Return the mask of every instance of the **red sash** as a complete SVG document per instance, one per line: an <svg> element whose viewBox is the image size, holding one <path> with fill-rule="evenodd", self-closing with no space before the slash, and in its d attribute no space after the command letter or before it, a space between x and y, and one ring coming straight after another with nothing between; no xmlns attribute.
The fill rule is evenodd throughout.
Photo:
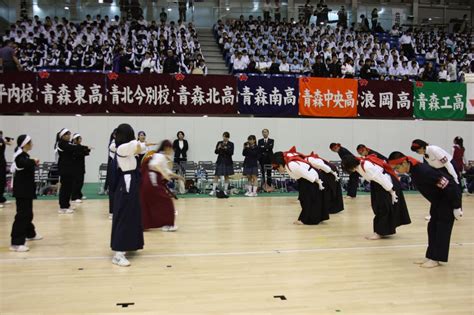
<svg viewBox="0 0 474 315"><path fill-rule="evenodd" d="M398 180L398 176L389 164L388 164L384 161L378 158L374 153L363 158L358 158L361 163L361 168L365 171L364 165L366 161L370 161L370 162L383 168L385 172L393 176Z"/></svg>

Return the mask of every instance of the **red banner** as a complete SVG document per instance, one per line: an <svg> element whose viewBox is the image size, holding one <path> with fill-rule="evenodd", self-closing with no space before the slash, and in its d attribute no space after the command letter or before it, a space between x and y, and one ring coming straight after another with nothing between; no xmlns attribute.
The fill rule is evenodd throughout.
<svg viewBox="0 0 474 315"><path fill-rule="evenodd" d="M54 73L40 72L38 75L38 107L40 112L51 113L106 113L105 85L105 77L103 74L87 73Z"/></svg>
<svg viewBox="0 0 474 315"><path fill-rule="evenodd" d="M351 79L308 78L299 78L299 114L305 116L328 117L357 117L357 80Z"/></svg>
<svg viewBox="0 0 474 315"><path fill-rule="evenodd" d="M172 113L173 89L173 79L171 75L148 74L121 74L111 73L107 75L107 107L109 112L118 113Z"/></svg>
<svg viewBox="0 0 474 315"><path fill-rule="evenodd" d="M37 96L36 81L36 73L26 72L20 72L13 74L4 74L0 75L0 112L3 113L32 112L37 112L37 107L36 100Z"/></svg>
<svg viewBox="0 0 474 315"><path fill-rule="evenodd" d="M186 76L179 74L175 76L175 91L174 110L176 113L199 114L237 114L237 81L235 77L222 75L213 75L201 76L197 75L191 76Z"/></svg>

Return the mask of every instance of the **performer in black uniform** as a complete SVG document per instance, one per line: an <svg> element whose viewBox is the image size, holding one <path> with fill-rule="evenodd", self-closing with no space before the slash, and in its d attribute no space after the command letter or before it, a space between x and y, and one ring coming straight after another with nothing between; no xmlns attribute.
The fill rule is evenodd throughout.
<svg viewBox="0 0 474 315"><path fill-rule="evenodd" d="M5 207L3 206L8 203L5 197L4 196L6 184L7 166L5 155L6 146L11 144L13 143L13 139L7 138L3 139L3 133L4 132L0 131L0 208L1 208Z"/></svg>
<svg viewBox="0 0 474 315"><path fill-rule="evenodd" d="M371 149L367 147L363 144L359 144L356 149L358 153L361 157L366 157L369 155L375 155L380 159L384 161L387 161L387 158L383 155L378 152Z"/></svg>
<svg viewBox="0 0 474 315"><path fill-rule="evenodd" d="M35 228L32 222L33 218L33 199L36 199L35 171L35 167L39 164L39 160L30 158L28 153L32 148L32 140L30 136L26 135L20 135L17 140L17 147L13 159L14 161L11 168L13 175L13 194L16 200L17 213L12 227L11 238L11 244L10 251L25 252L30 249L26 245L26 241L42 240L42 237L36 233Z"/></svg>
<svg viewBox="0 0 474 315"><path fill-rule="evenodd" d="M82 145L82 139L81 134L75 133L72 138L72 143L82 149L78 151L73 155L74 161L75 166L76 164L74 178L72 189L72 200L78 203L82 203L82 200L86 198L82 195L82 188L84 184L84 178L86 170L85 167L85 157L89 155L91 150L87 147Z"/></svg>
<svg viewBox="0 0 474 315"><path fill-rule="evenodd" d="M422 163L412 157L406 156L402 153L396 151L391 153L388 160L390 165L400 174L409 173L415 185L421 194L431 203L430 212L431 218L428 224L428 247L426 253L426 259L418 262L423 268L431 268L440 266L440 262L447 262L449 253L450 241L454 220L462 218L461 201L462 193L455 181L447 178L445 173L438 169L433 168L426 163Z"/></svg>
<svg viewBox="0 0 474 315"><path fill-rule="evenodd" d="M356 172L353 172L349 174L349 180L347 186L347 197L350 198L356 198L360 175ZM331 143L330 146L330 150L338 154L341 159L342 160L344 156L354 156L350 151L343 147L342 147L340 143Z"/></svg>

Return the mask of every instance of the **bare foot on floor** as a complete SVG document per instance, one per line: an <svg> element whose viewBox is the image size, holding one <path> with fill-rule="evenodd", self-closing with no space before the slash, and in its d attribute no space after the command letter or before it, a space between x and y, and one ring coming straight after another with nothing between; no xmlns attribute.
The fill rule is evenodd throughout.
<svg viewBox="0 0 474 315"><path fill-rule="evenodd" d="M383 237L376 233L373 234L365 237L368 240L378 240L382 238Z"/></svg>
<svg viewBox="0 0 474 315"><path fill-rule="evenodd" d="M299 225L304 225L304 223L298 220L299 221L296 221L292 224Z"/></svg>
<svg viewBox="0 0 474 315"><path fill-rule="evenodd" d="M441 264L437 261L429 260L427 261L421 265L420 266L420 267L425 268L433 268L441 266L439 265Z"/></svg>
<svg viewBox="0 0 474 315"><path fill-rule="evenodd" d="M425 263L430 259L424 258L422 259L421 259L414 261L414 265L415 264L421 265Z"/></svg>

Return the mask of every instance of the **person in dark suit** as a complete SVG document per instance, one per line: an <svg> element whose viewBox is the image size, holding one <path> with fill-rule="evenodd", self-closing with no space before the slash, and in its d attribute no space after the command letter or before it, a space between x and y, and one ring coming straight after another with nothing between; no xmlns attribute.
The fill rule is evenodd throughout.
<svg viewBox="0 0 474 315"><path fill-rule="evenodd" d="M174 162L180 165L181 162L186 161L187 161L187 152L189 148L188 141L184 139L185 135L183 131L179 131L177 134L177 139L173 141L174 158Z"/></svg>
<svg viewBox="0 0 474 315"><path fill-rule="evenodd" d="M212 190L210 194L211 196L216 194L216 190L218 185L218 181L220 177L224 177L224 193L227 194L229 183L229 176L234 174L233 163L232 156L234 152L234 144L229 141L230 136L229 132L223 132L223 140L218 142L216 145L215 152L218 156L216 163L216 168Z"/></svg>
<svg viewBox="0 0 474 315"><path fill-rule="evenodd" d="M14 162L11 169L14 177L13 186L13 194L16 200L17 213L12 227L11 238L11 242L10 251L25 252L30 249L26 246L26 241L40 240L43 238L35 232L35 227L32 222L33 218L33 199L36 199L35 171L35 167L39 164L39 160L30 158L28 153L33 147L31 136L26 135L20 135L17 140L17 148L15 149Z"/></svg>
<svg viewBox="0 0 474 315"><path fill-rule="evenodd" d="M272 158L274 145L274 140L269 138L269 130L263 128L262 133L263 138L258 140L258 146L260 153L260 158L259 160L261 169L262 179L261 184L262 182L262 187L266 190L271 190L272 180L272 172L271 168L265 171L265 165L271 165Z"/></svg>
<svg viewBox="0 0 474 315"><path fill-rule="evenodd" d="M356 172L353 172L349 174L349 181L347 187L347 198L356 198L360 175ZM344 156L354 156L350 151L343 147L342 147L340 143L331 143L330 146L330 150L338 154L341 159L342 160Z"/></svg>

